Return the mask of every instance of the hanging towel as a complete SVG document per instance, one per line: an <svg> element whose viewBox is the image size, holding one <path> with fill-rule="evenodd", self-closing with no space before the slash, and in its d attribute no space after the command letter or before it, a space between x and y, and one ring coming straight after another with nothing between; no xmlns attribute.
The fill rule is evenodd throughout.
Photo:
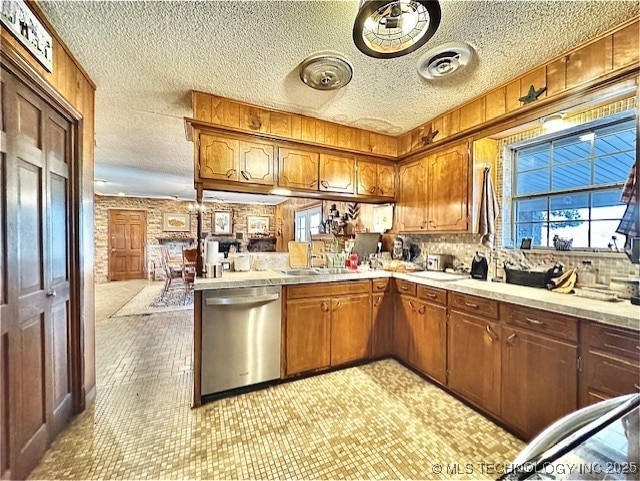
<svg viewBox="0 0 640 481"><path fill-rule="evenodd" d="M486 246L492 248L493 246L495 231L495 223L499 213L499 208L490 174L490 167L484 167L483 182L480 206L479 221L479 232L481 235L481 243Z"/></svg>
<svg viewBox="0 0 640 481"><path fill-rule="evenodd" d="M625 250L629 255L631 248L631 238L640 236L638 221L639 214L638 211L636 180L636 164L634 163L623 189L621 201L627 203L627 207L618 227L615 231L626 236Z"/></svg>

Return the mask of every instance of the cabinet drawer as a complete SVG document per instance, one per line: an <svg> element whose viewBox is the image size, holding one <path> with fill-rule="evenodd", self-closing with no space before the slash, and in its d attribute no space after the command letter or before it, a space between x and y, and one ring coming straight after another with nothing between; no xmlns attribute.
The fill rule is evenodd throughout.
<svg viewBox="0 0 640 481"><path fill-rule="evenodd" d="M447 291L442 289L434 288L422 285L418 285L418 297L427 301L439 304L446 305L447 297Z"/></svg>
<svg viewBox="0 0 640 481"><path fill-rule="evenodd" d="M406 295L412 296L416 296L416 284L412 282L399 279L395 279L395 288L396 292Z"/></svg>
<svg viewBox="0 0 640 481"><path fill-rule="evenodd" d="M449 297L449 304L451 308L463 311L487 318L495 319L499 318L498 302L489 299L452 292Z"/></svg>
<svg viewBox="0 0 640 481"><path fill-rule="evenodd" d="M590 352L585 360L586 378L588 389L603 393L611 397L640 391L640 369L637 364L632 363L613 357L597 353Z"/></svg>
<svg viewBox="0 0 640 481"><path fill-rule="evenodd" d="M629 358L637 363L640 357L640 332L622 329L603 325L595 323L590 323L588 330L588 342L590 347L617 355Z"/></svg>
<svg viewBox="0 0 640 481"><path fill-rule="evenodd" d="M509 304L501 304L501 316L508 324L521 327L552 336L577 342L577 322L575 319L540 310Z"/></svg>
<svg viewBox="0 0 640 481"><path fill-rule="evenodd" d="M298 299L316 297L325 297L346 296L356 294L368 294L370 291L370 285L369 281L356 281L352 282L342 282L328 283L306 284L287 287L287 299Z"/></svg>
<svg viewBox="0 0 640 481"><path fill-rule="evenodd" d="M385 278L381 279L374 279L372 282L372 289L374 293L377 292L384 292L388 290L389 284L389 278Z"/></svg>

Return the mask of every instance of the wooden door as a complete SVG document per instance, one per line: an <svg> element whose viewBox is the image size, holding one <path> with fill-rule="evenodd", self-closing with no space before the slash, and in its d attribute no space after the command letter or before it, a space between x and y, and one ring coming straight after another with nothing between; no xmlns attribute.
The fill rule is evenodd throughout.
<svg viewBox="0 0 640 481"><path fill-rule="evenodd" d="M291 375L323 368L329 367L330 363L331 309L331 299L313 299L295 300L287 301L286 310L286 374Z"/></svg>
<svg viewBox="0 0 640 481"><path fill-rule="evenodd" d="M239 160L239 141L237 140L201 133L199 137L199 176L204 179L220 180L237 181L239 174L238 170Z"/></svg>
<svg viewBox="0 0 640 481"><path fill-rule="evenodd" d="M7 261L7 193L8 189L7 180L7 134L7 104L6 81L10 75L2 68L0 79L0 227L0 361L0 388L0 479L10 479L10 455L11 435L10 423L12 419L10 412L10 395L9 380L13 374L10 370L9 359L9 340L14 323L10 319L16 319L15 307L9 304L8 296L9 284L9 279Z"/></svg>
<svg viewBox="0 0 640 481"><path fill-rule="evenodd" d="M357 194L369 196L377 195L378 191L378 164L376 163L362 160L358 160L357 165Z"/></svg>
<svg viewBox="0 0 640 481"><path fill-rule="evenodd" d="M427 222L425 216L425 208L427 199L426 192L427 169L422 161L416 161L399 167L399 187L396 208L396 230L400 232L408 232L425 231L427 227Z"/></svg>
<svg viewBox="0 0 640 481"><path fill-rule="evenodd" d="M146 226L146 211L110 209L108 217L109 221L109 280L113 281L131 279L145 279L145 266Z"/></svg>
<svg viewBox="0 0 640 481"><path fill-rule="evenodd" d="M242 182L246 182L265 185L274 185L274 149L273 145L254 142L240 141L239 146L239 171L238 180Z"/></svg>
<svg viewBox="0 0 640 481"><path fill-rule="evenodd" d="M319 189L322 191L346 193L353 194L355 190L355 162L353 158L326 154L321 154L319 167L320 185Z"/></svg>
<svg viewBox="0 0 640 481"><path fill-rule="evenodd" d="M523 331L510 328L502 328L503 341L502 352L502 388L501 393L502 419L515 428L529 440L546 427L556 420L577 409L577 347L568 343Z"/></svg>
<svg viewBox="0 0 640 481"><path fill-rule="evenodd" d="M496 324L477 317L455 311L450 314L448 342L448 366L449 371L448 386L473 403L496 415L500 415L500 393L501 371L500 340L500 329Z"/></svg>
<svg viewBox="0 0 640 481"><path fill-rule="evenodd" d="M393 294L389 292L385 293L374 293L372 297L372 351L371 356L375 358L393 354Z"/></svg>
<svg viewBox="0 0 640 481"><path fill-rule="evenodd" d="M468 214L469 159L467 151L467 144L464 143L445 151L431 155L427 159L427 177L428 181L426 210L427 214L427 230L432 231L467 231L469 219Z"/></svg>
<svg viewBox="0 0 640 481"><path fill-rule="evenodd" d="M303 190L318 190L319 162L319 154L306 151L284 148L279 148L278 151L279 164L278 183L279 187Z"/></svg>
<svg viewBox="0 0 640 481"><path fill-rule="evenodd" d="M394 354L401 360L408 362L408 350L410 339L409 323L413 312L416 299L411 297L400 295L395 295L394 304L393 346Z"/></svg>
<svg viewBox="0 0 640 481"><path fill-rule="evenodd" d="M335 366L349 362L366 359L370 357L371 319L371 309L370 298L368 294L345 297L332 298L331 339L331 365Z"/></svg>
<svg viewBox="0 0 640 481"><path fill-rule="evenodd" d="M446 307L429 303L417 302L416 307L417 314L412 319L410 329L412 334L409 349L409 362L422 372L443 384L446 384Z"/></svg>
<svg viewBox="0 0 640 481"><path fill-rule="evenodd" d="M378 194L385 197L395 197L395 167L390 165L384 164L378 164L377 177Z"/></svg>

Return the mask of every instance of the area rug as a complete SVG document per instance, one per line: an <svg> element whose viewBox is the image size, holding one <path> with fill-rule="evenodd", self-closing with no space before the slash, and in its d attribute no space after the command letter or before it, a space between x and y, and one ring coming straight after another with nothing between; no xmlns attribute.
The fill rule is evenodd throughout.
<svg viewBox="0 0 640 481"><path fill-rule="evenodd" d="M172 289L162 298L162 291L164 282L156 282L145 287L135 296L121 308L111 316L113 317L139 315L146 315L172 311L193 310L193 292L189 293L185 300L183 285L179 285Z"/></svg>

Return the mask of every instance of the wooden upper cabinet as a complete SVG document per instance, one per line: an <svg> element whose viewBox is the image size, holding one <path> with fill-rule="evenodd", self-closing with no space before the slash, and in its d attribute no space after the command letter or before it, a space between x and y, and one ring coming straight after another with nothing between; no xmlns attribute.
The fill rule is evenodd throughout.
<svg viewBox="0 0 640 481"><path fill-rule="evenodd" d="M269 144L243 141L240 141L239 148L239 169L238 181L266 185L274 185L274 147Z"/></svg>
<svg viewBox="0 0 640 481"><path fill-rule="evenodd" d="M434 232L446 231L467 231L469 226L468 205L469 193L469 159L466 142L444 151L428 156L426 160L427 168L427 230Z"/></svg>
<svg viewBox="0 0 640 481"><path fill-rule="evenodd" d="M426 231L427 227L427 222L425 210L427 201L427 168L422 160L419 160L400 166L399 171L399 184L396 208L396 230L399 232L413 232Z"/></svg>
<svg viewBox="0 0 640 481"><path fill-rule="evenodd" d="M362 160L358 160L357 165L357 195L376 195L378 188L378 164L376 163Z"/></svg>
<svg viewBox="0 0 640 481"><path fill-rule="evenodd" d="M320 175L319 190L323 191L353 194L355 190L355 160L351 157L347 157L325 154L321 154L319 159L320 165L319 169Z"/></svg>
<svg viewBox="0 0 640 481"><path fill-rule="evenodd" d="M358 160L357 167L357 195L395 197L395 167L391 165L373 162L365 160Z"/></svg>
<svg viewBox="0 0 640 481"><path fill-rule="evenodd" d="M200 156L199 160L200 168L200 177L205 179L218 180L237 181L238 177L239 141L212 135L204 134L200 134Z"/></svg>
<svg viewBox="0 0 640 481"><path fill-rule="evenodd" d="M378 164L378 192L380 196L389 197L395 197L395 167L391 165L385 164Z"/></svg>
<svg viewBox="0 0 640 481"><path fill-rule="evenodd" d="M279 148L278 151L279 168L278 183L280 187L304 190L318 190L319 162L319 154L312 152L286 148Z"/></svg>

